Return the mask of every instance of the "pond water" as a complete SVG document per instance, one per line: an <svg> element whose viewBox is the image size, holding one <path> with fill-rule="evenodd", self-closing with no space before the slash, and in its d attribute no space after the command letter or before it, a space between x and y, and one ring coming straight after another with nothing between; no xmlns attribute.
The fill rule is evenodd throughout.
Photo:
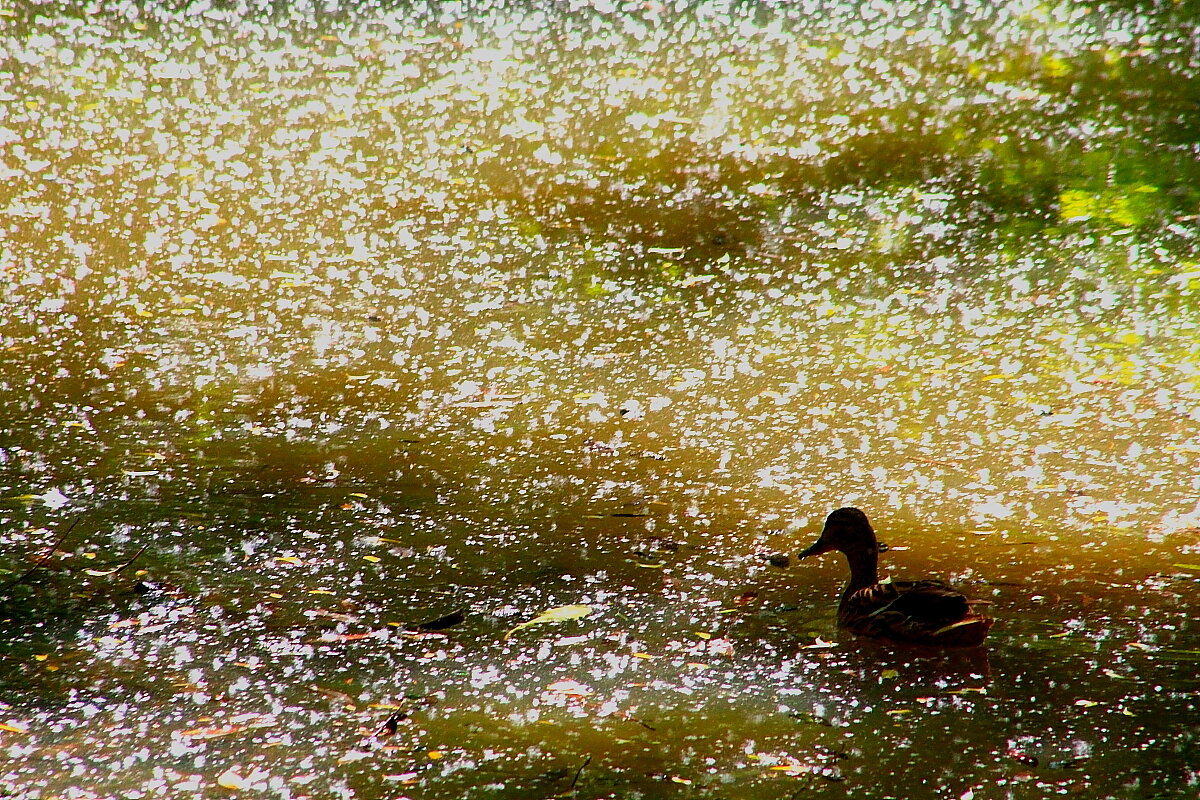
<svg viewBox="0 0 1200 800"><path fill-rule="evenodd" d="M543 797L1192 798L1200 791L1197 661L1200 657L1200 318L1198 25L1187 4L1053 3L528 3L17 3L0 14L0 797L520 798ZM767 563L810 544L829 510L861 506L889 545L886 573L944 577L990 603L998 622L981 650L920 652L851 637L834 626L841 561Z"/></svg>

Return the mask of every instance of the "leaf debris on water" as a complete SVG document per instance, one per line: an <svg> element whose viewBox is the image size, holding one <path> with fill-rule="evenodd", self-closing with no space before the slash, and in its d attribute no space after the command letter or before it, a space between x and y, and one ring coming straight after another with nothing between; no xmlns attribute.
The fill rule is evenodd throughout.
<svg viewBox="0 0 1200 800"><path fill-rule="evenodd" d="M585 618L594 612L593 606L585 604L574 604L551 608L541 613L536 617L526 622L518 624L506 632L502 639L508 640L514 632L535 625Z"/></svg>

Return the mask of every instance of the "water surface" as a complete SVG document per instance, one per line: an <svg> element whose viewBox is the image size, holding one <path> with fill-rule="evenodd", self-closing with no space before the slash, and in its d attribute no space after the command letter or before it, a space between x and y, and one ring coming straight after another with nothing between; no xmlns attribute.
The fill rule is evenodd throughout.
<svg viewBox="0 0 1200 800"><path fill-rule="evenodd" d="M924 5L411 4L265 7L149 2L68 8L22 1L0 12L0 474L4 644L0 657L0 789L15 796L477 797L1193 797L1197 789L1196 663L1200 526L1200 282L1195 21L1183 4L1152 11L1110 3ZM891 547L884 563L899 576L942 575L990 602L999 620L983 652L926 654L855 639L836 630L833 605L845 568L834 559L773 568L766 557L806 546L830 509L860 505ZM581 605L589 614L512 629L549 609Z"/></svg>

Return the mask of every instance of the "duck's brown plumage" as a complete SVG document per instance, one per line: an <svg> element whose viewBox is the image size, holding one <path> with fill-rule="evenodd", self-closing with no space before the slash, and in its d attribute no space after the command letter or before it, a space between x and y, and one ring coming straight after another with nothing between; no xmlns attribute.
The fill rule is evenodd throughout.
<svg viewBox="0 0 1200 800"><path fill-rule="evenodd" d="M864 513L856 508L842 508L830 513L818 542L800 554L800 558L837 550L846 555L852 573L839 602L838 621L840 626L860 635L928 645L969 647L981 645L994 620L973 608L980 601L973 601L939 581L878 581L878 546L874 531Z"/></svg>

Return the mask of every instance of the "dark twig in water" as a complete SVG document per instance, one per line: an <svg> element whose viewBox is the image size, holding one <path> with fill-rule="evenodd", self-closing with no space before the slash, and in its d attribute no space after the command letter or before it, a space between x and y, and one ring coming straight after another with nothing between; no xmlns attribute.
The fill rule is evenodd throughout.
<svg viewBox="0 0 1200 800"><path fill-rule="evenodd" d="M657 729L640 719L633 717L629 717L630 720L650 731L656 731Z"/></svg>
<svg viewBox="0 0 1200 800"><path fill-rule="evenodd" d="M132 557L115 569L108 573L114 575L118 574L131 565L149 548L149 543L141 547Z"/></svg>
<svg viewBox="0 0 1200 800"><path fill-rule="evenodd" d="M29 570L0 588L0 594L4 594L9 590L24 581L45 564L61 546L83 518L83 514L79 513L59 539L50 546L46 552Z"/></svg>
<svg viewBox="0 0 1200 800"><path fill-rule="evenodd" d="M574 791L578 781L583 771L590 763L593 757L589 754L577 770L567 791Z"/></svg>

